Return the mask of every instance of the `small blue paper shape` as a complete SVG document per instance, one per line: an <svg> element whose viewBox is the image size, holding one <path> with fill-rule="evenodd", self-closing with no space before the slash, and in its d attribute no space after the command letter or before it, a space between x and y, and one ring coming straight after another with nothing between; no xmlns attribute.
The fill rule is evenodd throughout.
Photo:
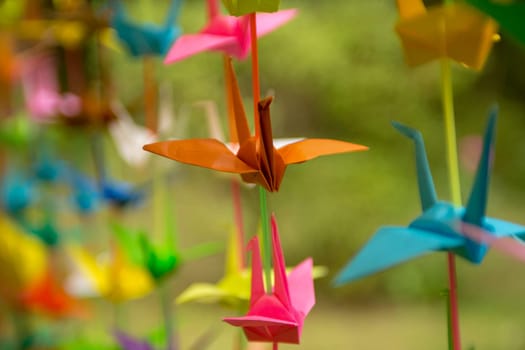
<svg viewBox="0 0 525 350"><path fill-rule="evenodd" d="M33 182L21 172L10 168L2 181L1 190L1 200L3 209L8 213L12 215L17 215L21 213L35 201L36 194Z"/></svg>
<svg viewBox="0 0 525 350"><path fill-rule="evenodd" d="M71 201L77 209L80 214L90 214L94 212L99 208L100 196L98 188L94 180L90 178L86 175L72 168L67 170L68 180L72 190Z"/></svg>
<svg viewBox="0 0 525 350"><path fill-rule="evenodd" d="M137 188L129 183L125 182L110 181L103 178L101 182L102 190L102 196L105 200L114 205L120 208L130 207L141 203L144 198L145 194L143 191Z"/></svg>

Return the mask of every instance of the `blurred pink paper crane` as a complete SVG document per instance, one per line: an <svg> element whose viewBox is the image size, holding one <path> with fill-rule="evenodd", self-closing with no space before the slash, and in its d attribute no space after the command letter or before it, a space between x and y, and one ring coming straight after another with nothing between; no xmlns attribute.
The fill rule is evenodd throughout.
<svg viewBox="0 0 525 350"><path fill-rule="evenodd" d="M59 85L57 79L58 75L56 71L53 56L44 54L32 57L24 61L22 72L22 80L27 108L32 118L40 122L47 122L61 114L68 116L73 116L80 112L82 105L81 99L77 96L71 93L60 94L59 89Z"/></svg>
<svg viewBox="0 0 525 350"><path fill-rule="evenodd" d="M273 259L275 279L273 293L269 295L265 292L262 275L262 266L258 240L256 236L249 242L248 247L252 252L252 286L249 310L247 316L226 318L223 320L232 325L243 328L248 341L269 342L273 343L275 350L278 343L299 343L305 318L315 304L315 297L312 274L313 263L311 258L306 259L286 276L285 263L281 247L275 216L272 215L271 223L272 227Z"/></svg>
<svg viewBox="0 0 525 350"><path fill-rule="evenodd" d="M176 62L205 51L220 51L225 53L238 59L244 59L248 54L251 47L250 29L248 16L239 17L220 15L217 0L208 0L208 10L209 20L207 25L199 33L183 35L177 39L169 51L164 62L167 64ZM257 13L257 37L260 37L274 30L288 22L295 16L297 11L295 9L291 9L269 14L265 13Z"/></svg>

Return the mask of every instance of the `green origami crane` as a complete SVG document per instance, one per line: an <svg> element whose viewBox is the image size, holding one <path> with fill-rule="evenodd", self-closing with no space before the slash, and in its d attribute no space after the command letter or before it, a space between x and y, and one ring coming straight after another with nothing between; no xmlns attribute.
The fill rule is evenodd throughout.
<svg viewBox="0 0 525 350"><path fill-rule="evenodd" d="M5 120L0 125L0 142L3 146L15 151L24 151L29 147L30 141L35 137L35 128L27 116L20 114L18 114Z"/></svg>
<svg viewBox="0 0 525 350"><path fill-rule="evenodd" d="M216 243L205 243L191 248L183 253L176 249L175 239L172 231L168 229L163 239L162 244L154 244L145 231L134 231L117 224L114 224L113 230L121 246L130 258L144 267L152 277L156 284L158 284L167 277L176 272L179 267L186 261L214 254L221 249Z"/></svg>

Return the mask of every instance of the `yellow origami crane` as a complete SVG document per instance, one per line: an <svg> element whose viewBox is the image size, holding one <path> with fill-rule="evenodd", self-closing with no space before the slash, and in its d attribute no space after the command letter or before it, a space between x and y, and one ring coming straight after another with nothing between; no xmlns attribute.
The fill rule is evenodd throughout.
<svg viewBox="0 0 525 350"><path fill-rule="evenodd" d="M115 303L143 297L150 293L153 288L153 282L147 271L141 267L131 264L118 247L114 247L112 260L105 264L99 264L94 256L79 247L71 246L67 248L73 260L88 277L93 283L98 293L104 297Z"/></svg>
<svg viewBox="0 0 525 350"><path fill-rule="evenodd" d="M447 4L425 8L422 0L397 0L400 17L395 29L401 40L407 64L411 66L417 66L441 58L450 58L472 69L479 70L483 67L493 44L498 28L496 22L469 5L458 3Z"/></svg>
<svg viewBox="0 0 525 350"><path fill-rule="evenodd" d="M251 293L250 294L251 284L251 274L249 269L241 269L241 258L239 254L238 242L234 233L231 233L229 241L225 267L225 276L215 284L205 283L195 283L191 285L176 298L176 303L181 304L189 302L214 303L218 303L226 307L237 311L244 312L248 309ZM319 278L327 275L327 268L320 266L316 266L313 270L313 278Z"/></svg>
<svg viewBox="0 0 525 350"><path fill-rule="evenodd" d="M0 215L0 296L10 301L18 300L19 296L40 278L45 272L48 256L45 246L35 237L27 235L22 231L4 215Z"/></svg>
<svg viewBox="0 0 525 350"><path fill-rule="evenodd" d="M225 268L225 275L220 281L215 284L203 283L195 283L191 285L177 297L176 302L180 304L188 302L219 303L226 307L238 310L243 310L247 305L250 298L250 275L248 270L241 268L241 260L239 254L238 242L233 232L229 240Z"/></svg>

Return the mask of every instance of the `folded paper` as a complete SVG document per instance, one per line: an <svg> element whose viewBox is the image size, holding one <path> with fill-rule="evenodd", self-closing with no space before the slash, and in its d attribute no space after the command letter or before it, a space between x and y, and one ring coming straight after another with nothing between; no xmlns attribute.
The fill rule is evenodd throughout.
<svg viewBox="0 0 525 350"><path fill-rule="evenodd" d="M93 286L98 295L106 298L115 303L122 302L143 297L150 293L153 289L153 282L148 273L144 268L129 261L129 257L124 254L119 247L115 245L109 261L103 262L97 261L98 259L82 248L68 245L67 250L77 268L85 277L90 283L84 284L87 286ZM79 287L79 276L73 275L74 280L70 280L69 287L71 292L76 292L77 295L82 295L86 293Z"/></svg>
<svg viewBox="0 0 525 350"><path fill-rule="evenodd" d="M226 258L225 275L217 284L199 283L195 283L191 285L178 296L176 300L179 304L193 301L208 302L218 302L223 305L231 308L235 310L244 310L247 305L250 298L250 286L249 271L241 268L241 260L239 254L239 244L233 232L230 236Z"/></svg>
<svg viewBox="0 0 525 350"><path fill-rule="evenodd" d="M166 64L173 63L205 51L220 51L230 56L240 59L244 59L248 55L251 46L250 25L249 17L245 16L237 18L232 16L225 16L218 14L216 0L208 0L209 23L197 34L186 34L177 39L169 51L165 59ZM278 12L273 14L257 14L257 37L261 37L283 25L295 17L296 11L292 9Z"/></svg>
<svg viewBox="0 0 525 350"><path fill-rule="evenodd" d="M141 148L143 144L154 142L156 138L155 134L149 129L135 123L135 122L121 103L116 102L112 103L112 107L117 119L108 125L108 130L112 137L113 141L120 156L128 164L135 167L139 167L145 165L148 158L149 154L145 152L141 152Z"/></svg>
<svg viewBox="0 0 525 350"><path fill-rule="evenodd" d="M36 132L36 125L30 121L25 114L20 113L5 119L0 123L0 144L11 151L19 152L28 149L30 142L34 139Z"/></svg>
<svg viewBox="0 0 525 350"><path fill-rule="evenodd" d="M31 57L23 61L23 67L21 75L27 110L29 111L29 115L37 122L49 122L59 114L72 116L80 113L82 101L79 97L71 93L59 93L58 75L55 68L56 64L53 56L44 54Z"/></svg>
<svg viewBox="0 0 525 350"><path fill-rule="evenodd" d="M272 227L272 252L275 280L272 294L266 294L262 276L262 265L259 248L258 238L254 237L249 243L249 248L252 253L252 267L251 294L249 310L246 316L225 318L225 322L238 327L242 327L248 340L253 341L277 343L290 343L299 344L304 320L314 305L315 299L312 272L313 265L311 257L300 263L287 277L285 269L285 263L280 242L276 221L273 215L271 221Z"/></svg>
<svg viewBox="0 0 525 350"><path fill-rule="evenodd" d="M25 307L33 311L41 312L54 317L79 316L84 313L84 309L78 301L70 296L63 287L60 281L56 278L55 273L51 268L50 264L46 261L44 273L22 294L22 302Z"/></svg>
<svg viewBox="0 0 525 350"><path fill-rule="evenodd" d="M66 177L72 192L70 196L70 200L79 213L84 214L90 214L94 212L98 209L101 197L99 190L95 181L86 175L77 170L72 168L68 168Z"/></svg>
<svg viewBox="0 0 525 350"><path fill-rule="evenodd" d="M111 25L116 31L120 40L125 44L132 56L137 57L147 55L164 55L167 51L172 43L181 33L180 28L173 24L176 22L182 0L172 0L164 24L160 26L148 24L141 25L131 22L127 14L125 13L124 6L120 0L112 0L112 4L115 12L113 16Z"/></svg>
<svg viewBox="0 0 525 350"><path fill-rule="evenodd" d="M223 278L215 284L205 283L195 283L191 285L177 297L176 302L179 304L190 302L213 303L218 303L233 310L244 312L247 310L250 298L250 286L251 272L247 269L242 269L240 260L238 243L233 232L230 237L226 259L225 273ZM313 279L324 277L327 273L327 269L322 266L313 266L312 275Z"/></svg>
<svg viewBox="0 0 525 350"><path fill-rule="evenodd" d="M319 156L367 150L367 147L342 141L326 139L306 139L291 143L276 149L273 142L269 108L272 101L271 97L258 102L258 112L255 119L256 134L251 136L237 81L230 62L227 69L227 74L230 84L233 103L238 145L229 146L215 139L197 139L166 141L145 145L144 150L181 162L220 171L240 174L245 182L259 184L271 192L278 191L287 166L291 164L301 163Z"/></svg>
<svg viewBox="0 0 525 350"><path fill-rule="evenodd" d="M36 201L36 193L34 181L22 171L14 168L11 168L6 171L2 180L1 191L2 208L9 214L15 216L21 215L24 210Z"/></svg>
<svg viewBox="0 0 525 350"><path fill-rule="evenodd" d="M491 112L484 138L483 148L477 171L476 176L466 208L457 207L450 203L438 200L428 162L422 136L419 132L415 130L398 123L393 123L394 127L406 136L414 141L416 150L416 164L420 197L423 213L406 227L381 227L364 247L343 269L334 280L338 286L385 269L432 251L450 251L473 263L480 264L489 247L485 243L473 241L461 233L461 224L465 223L479 227L498 237L525 233L525 227L519 225L485 216L488 192L491 155L491 148L494 142L494 131L498 109L494 108Z"/></svg>
<svg viewBox="0 0 525 350"><path fill-rule="evenodd" d="M175 239L173 223L169 222L166 226L164 234L161 244L156 244L148 237L146 232L142 231L134 231L120 225L114 225L113 231L120 245L130 259L134 262L144 267L149 273L153 280L157 284L174 273L185 261L213 254L218 250L217 246L212 244L206 243L195 246L183 252L177 249ZM171 221L170 217L167 221Z"/></svg>
<svg viewBox="0 0 525 350"><path fill-rule="evenodd" d="M14 302L18 301L19 296L44 275L48 257L46 249L42 242L36 238L28 235L24 232L5 215L0 215L0 262L2 267L0 270L0 295L7 300Z"/></svg>
<svg viewBox="0 0 525 350"><path fill-rule="evenodd" d="M494 21L471 6L461 3L453 3L433 6L426 9L422 0L397 0L400 17L395 29L402 43L406 61L410 66L417 66L441 58L449 58L476 70L482 69L491 49L497 29L497 25Z"/></svg>

